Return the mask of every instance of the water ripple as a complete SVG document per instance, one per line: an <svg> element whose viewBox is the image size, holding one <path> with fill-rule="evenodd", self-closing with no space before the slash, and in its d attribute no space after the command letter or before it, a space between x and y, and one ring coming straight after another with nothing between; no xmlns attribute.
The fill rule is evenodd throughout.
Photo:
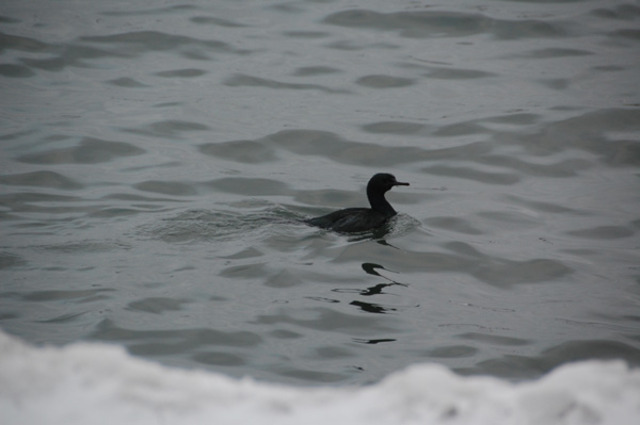
<svg viewBox="0 0 640 425"><path fill-rule="evenodd" d="M202 48L208 51L219 53L237 53L237 51L226 43L213 40L201 40L187 36L170 34L157 31L134 31L109 35L95 36L84 36L79 39L83 42L114 46L111 54L124 55L130 57L145 54L151 51L160 51L173 50L188 47L197 47Z"/></svg>
<svg viewBox="0 0 640 425"><path fill-rule="evenodd" d="M334 13L324 18L324 23L354 28L362 28L378 30L398 31L402 37L417 38L440 37L466 37L482 33L488 33L501 40L511 40L525 38L556 38L565 36L566 32L559 24L539 20L525 19L512 21L491 18L480 14L432 11L421 11L382 13L364 9L356 9Z"/></svg>
<svg viewBox="0 0 640 425"><path fill-rule="evenodd" d="M88 137L82 139L78 145L71 148L53 149L36 153L22 155L17 158L18 161L34 164L92 164L108 162L118 158L130 156L141 155L147 151L129 143L104 140Z"/></svg>

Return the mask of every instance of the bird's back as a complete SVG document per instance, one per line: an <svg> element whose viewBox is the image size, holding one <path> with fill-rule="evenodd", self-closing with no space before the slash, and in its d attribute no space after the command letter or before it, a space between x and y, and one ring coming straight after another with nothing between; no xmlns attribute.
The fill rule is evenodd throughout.
<svg viewBox="0 0 640 425"><path fill-rule="evenodd" d="M390 216L381 213L368 208L348 208L330 213L326 215L314 218L308 220L307 223L314 226L339 232L361 232L371 230L382 226Z"/></svg>

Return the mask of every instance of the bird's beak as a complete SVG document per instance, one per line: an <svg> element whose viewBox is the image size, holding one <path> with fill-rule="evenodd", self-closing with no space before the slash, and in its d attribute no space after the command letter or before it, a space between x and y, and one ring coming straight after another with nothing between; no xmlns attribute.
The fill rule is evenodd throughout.
<svg viewBox="0 0 640 425"><path fill-rule="evenodd" d="M407 186L411 185L407 182L400 182L396 181L395 183L394 181L394 186L400 185L405 186Z"/></svg>

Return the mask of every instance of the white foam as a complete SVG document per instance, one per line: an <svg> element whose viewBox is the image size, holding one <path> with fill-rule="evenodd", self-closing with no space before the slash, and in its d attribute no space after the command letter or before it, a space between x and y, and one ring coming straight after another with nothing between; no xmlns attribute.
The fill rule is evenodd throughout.
<svg viewBox="0 0 640 425"><path fill-rule="evenodd" d="M9 425L50 424L80 425L95 424L197 424L288 424L323 425L327 423L356 425L395 424L604 424L619 425L640 423L640 369L631 369L623 362L583 362L562 366L539 380L516 384L490 377L460 377L440 365L421 364L393 374L376 385L344 388L304 388L256 382L250 379L237 380L206 371L188 371L166 367L130 356L120 347L101 344L76 343L65 347L34 347L0 332L0 423Z"/></svg>

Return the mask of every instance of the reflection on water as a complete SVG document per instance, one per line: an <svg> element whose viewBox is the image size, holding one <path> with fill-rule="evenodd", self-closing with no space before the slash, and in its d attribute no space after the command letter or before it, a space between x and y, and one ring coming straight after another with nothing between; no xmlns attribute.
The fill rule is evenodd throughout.
<svg viewBox="0 0 640 425"><path fill-rule="evenodd" d="M30 4L9 0L1 8L0 119L0 327L32 342L62 344L87 338L121 344L134 354L185 367L207 367L232 375L309 384L370 382L408 364L432 360L466 374L492 374L516 379L537 376L559 364L585 358L621 358L640 365L638 167L640 163L640 123L638 6L630 2L498 2L481 5L469 0L450 5L371 1L359 6L346 2L200 2L159 8L149 3L61 2ZM368 205L363 190L370 175L387 171L412 183L408 191L388 194L399 213L384 229L346 236L308 226L301 221L339 208Z"/></svg>
<svg viewBox="0 0 640 425"><path fill-rule="evenodd" d="M362 296L377 296L389 294L388 290L384 289L395 286L408 286L397 282L378 273L375 269L380 269L384 270L384 267L378 264L370 263L363 263L362 268L367 274L380 277L390 282L391 283L379 283L364 289L350 289L346 288L342 289L334 289L333 292L350 293L355 293ZM398 307L391 307L376 303L368 302L360 300L354 300L349 304L359 307L362 311L372 313L381 313L381 314L398 311Z"/></svg>

